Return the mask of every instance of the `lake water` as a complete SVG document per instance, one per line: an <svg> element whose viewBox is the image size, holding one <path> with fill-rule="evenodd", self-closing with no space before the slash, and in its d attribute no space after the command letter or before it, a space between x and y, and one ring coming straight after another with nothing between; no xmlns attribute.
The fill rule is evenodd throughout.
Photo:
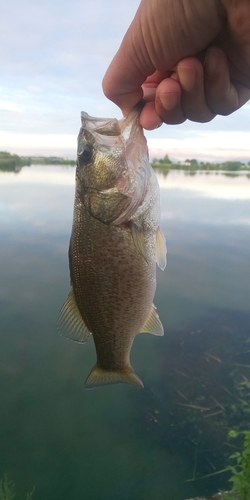
<svg viewBox="0 0 250 500"><path fill-rule="evenodd" d="M187 175L182 172L170 172L166 178L159 174L162 205L162 228L167 240L168 264L164 273L158 271L158 286L155 301L166 333L163 338L142 334L135 340L131 355L132 366L145 385L144 390L122 385L106 387L90 391L84 390L84 381L95 362L95 351L92 339L83 346L68 341L57 334L56 324L59 310L69 290L69 277L67 253L71 229L74 192L74 167L33 166L23 168L18 174L0 172L0 333L1 337L0 368L1 407L0 414L0 478L6 473L16 484L18 500L35 485L34 500L183 500L199 494L209 494L227 486L227 474L210 475L226 466L234 444L227 437L229 429L249 429L250 390L250 179L244 175L234 177L212 174Z"/></svg>

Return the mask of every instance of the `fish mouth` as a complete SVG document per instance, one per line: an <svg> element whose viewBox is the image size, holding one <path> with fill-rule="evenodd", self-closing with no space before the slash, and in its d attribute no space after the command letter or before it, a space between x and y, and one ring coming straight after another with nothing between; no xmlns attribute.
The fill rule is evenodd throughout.
<svg viewBox="0 0 250 500"><path fill-rule="evenodd" d="M130 112L127 116L119 120L115 118L112 119L108 118L103 118L90 116L87 112L82 111L81 116L82 128L87 130L95 135L97 134L102 136L102 140L104 136L111 138L121 136L123 142L127 142L130 138L134 132L135 127L139 125L138 121L141 111L145 105L145 101L141 100Z"/></svg>
<svg viewBox="0 0 250 500"><path fill-rule="evenodd" d="M119 136L121 132L119 124L119 120L116 119L104 118L90 116L87 112L82 111L81 114L82 128L88 130L93 133L97 133L106 136Z"/></svg>
<svg viewBox="0 0 250 500"><path fill-rule="evenodd" d="M130 112L127 116L119 120L115 118L106 118L94 117L85 112L81 113L82 126L78 136L78 146L77 155L79 159L86 149L91 144L94 152L93 161L93 166L97 158L96 171L96 175L86 174L85 183L85 187L92 188L97 192L100 188L100 193L109 189L114 189L131 200L131 206L134 210L135 204L132 200L135 196L140 200L142 200L148 185L148 153L147 142L143 132L143 129L139 122L140 113L146 102L141 100ZM105 171L103 165L110 165ZM105 173L109 172L104 182ZM102 162L100 167L100 157ZM87 164L92 165L91 161Z"/></svg>

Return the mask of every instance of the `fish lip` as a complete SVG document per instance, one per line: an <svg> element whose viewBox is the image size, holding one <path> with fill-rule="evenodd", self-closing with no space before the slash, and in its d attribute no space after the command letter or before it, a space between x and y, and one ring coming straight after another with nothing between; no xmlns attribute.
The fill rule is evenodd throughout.
<svg viewBox="0 0 250 500"><path fill-rule="evenodd" d="M146 105L146 101L143 99L141 99L132 109L128 114L120 120L116 120L120 122L125 120L132 114L139 114L142 110L145 105ZM110 118L96 117L90 115L86 112L85 111L81 111L81 118L85 121L99 121L104 123L106 122L110 122L111 120Z"/></svg>
<svg viewBox="0 0 250 500"><path fill-rule="evenodd" d="M136 126L138 126L138 122L139 116L146 103L143 99L138 102L134 108L129 112L127 116L122 118L119 120L115 118L112 119L108 118L95 117L90 115L86 112L82 110L81 115L82 129L88 130L94 134L97 134L101 136L114 137L118 137L120 136L125 143L129 141L130 138L133 133ZM88 124L90 125L88 128Z"/></svg>
<svg viewBox="0 0 250 500"><path fill-rule="evenodd" d="M121 130L121 135L125 143L129 143L132 136L132 140L134 143L134 135L136 129L136 132L143 135L142 128L140 124L139 125L139 120L140 114L142 110L146 103L143 99L128 113L128 115L124 118L122 118L119 122Z"/></svg>
<svg viewBox="0 0 250 500"><path fill-rule="evenodd" d="M126 116L119 120L119 122L121 125L121 127L123 123L126 127L126 122L137 121L144 106L146 105L146 101L143 99L140 100L132 109Z"/></svg>
<svg viewBox="0 0 250 500"><path fill-rule="evenodd" d="M86 112L82 111L81 114L82 130L86 129L93 134L98 134L101 136L114 137L118 137L121 133L119 121L115 118L107 118L95 117L91 116Z"/></svg>

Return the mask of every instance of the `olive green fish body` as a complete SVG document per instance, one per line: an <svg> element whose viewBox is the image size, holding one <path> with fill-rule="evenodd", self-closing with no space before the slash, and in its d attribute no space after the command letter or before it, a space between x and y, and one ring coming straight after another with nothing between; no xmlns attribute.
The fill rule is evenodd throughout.
<svg viewBox="0 0 250 500"><path fill-rule="evenodd" d="M81 229L74 224L70 247L71 273L72 285L78 307L88 328L93 334L96 347L98 365L104 369L113 368L122 368L128 361L128 356L133 339L145 322L155 293L155 265L153 261L148 265L135 248L130 227L103 224L89 215L83 206L83 215L81 221Z"/></svg>
<svg viewBox="0 0 250 500"><path fill-rule="evenodd" d="M59 328L62 334L79 342L85 342L92 333L97 356L97 362L86 382L86 387L122 382L144 386L131 367L129 357L133 340L138 333L147 331L159 335L164 334L161 323L153 305L156 283L156 261L164 269L166 252L164 239L159 229L159 189L155 175L148 162L146 143L142 130L138 123L138 111L122 121L94 119L83 113L83 125L78 138L78 154L79 158L76 176L76 191L74 209L74 217L69 252L70 273L72 290L62 308L59 319Z"/></svg>

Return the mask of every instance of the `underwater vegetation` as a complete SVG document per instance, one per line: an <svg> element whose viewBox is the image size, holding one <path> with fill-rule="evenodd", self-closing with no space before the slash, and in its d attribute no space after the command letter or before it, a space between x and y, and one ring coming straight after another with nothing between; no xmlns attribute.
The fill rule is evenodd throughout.
<svg viewBox="0 0 250 500"><path fill-rule="evenodd" d="M165 336L164 341L167 345L164 351L164 357L161 361L161 383L135 396L139 407L140 423L156 443L169 450L185 453L188 459L193 461L193 476L182 480L188 482L196 482L204 495L210 495L221 489L226 490L231 489L230 482L238 487L240 481L250 466L250 427L249 423L250 409L250 349L249 326L250 317L248 313L213 309L208 316L193 324L189 330L177 332L171 337ZM242 454L242 435L245 435L244 454ZM247 496L238 497L241 500L249 500L249 492ZM229 465L232 459L237 461L236 466ZM237 437L232 441L232 429ZM248 489L250 484L248 477Z"/></svg>
<svg viewBox="0 0 250 500"><path fill-rule="evenodd" d="M3 478L0 481L0 500L15 500L13 499L20 500L33 500L33 495L35 488L34 486L31 492L26 494L25 498L20 499L22 498L16 496L14 483L8 478L6 474L5 474Z"/></svg>
<svg viewBox="0 0 250 500"><path fill-rule="evenodd" d="M243 445L243 449L241 452L237 451L229 457L231 462L232 460L234 464L229 466L229 470L232 474L228 481L233 484L232 489L230 493L221 492L223 500L226 500L231 498L235 498L238 500L250 500L250 431L246 431L239 433L232 431L229 433L229 437L233 438L237 438L240 436L244 436Z"/></svg>

